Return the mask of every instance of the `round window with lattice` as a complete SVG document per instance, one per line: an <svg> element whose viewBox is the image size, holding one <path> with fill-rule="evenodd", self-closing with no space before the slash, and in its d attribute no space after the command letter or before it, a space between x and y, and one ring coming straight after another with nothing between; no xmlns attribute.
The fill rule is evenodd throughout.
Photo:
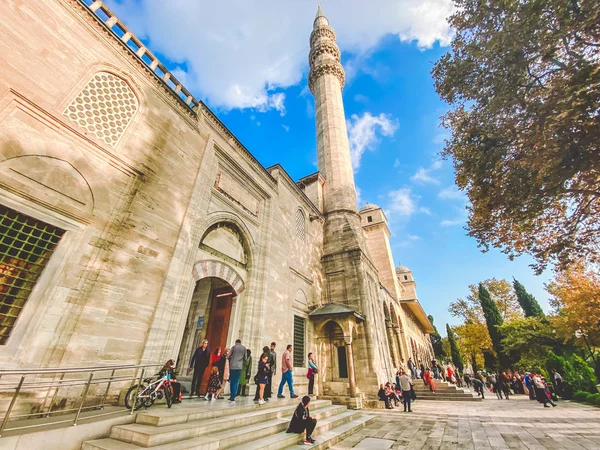
<svg viewBox="0 0 600 450"><path fill-rule="evenodd" d="M98 72L88 83L65 109L62 113L79 126L111 146L115 146L123 134L139 107L138 101L133 91L129 86L126 81L108 72Z"/></svg>
<svg viewBox="0 0 600 450"><path fill-rule="evenodd" d="M301 209L298 209L296 213L296 235L301 241L305 241L306 233L305 215Z"/></svg>

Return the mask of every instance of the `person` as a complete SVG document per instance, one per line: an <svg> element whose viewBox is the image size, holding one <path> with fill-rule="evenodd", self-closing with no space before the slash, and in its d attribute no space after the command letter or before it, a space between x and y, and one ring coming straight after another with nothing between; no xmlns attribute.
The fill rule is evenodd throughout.
<svg viewBox="0 0 600 450"><path fill-rule="evenodd" d="M447 374L447 378L448 382L453 383L454 383L453 375L454 373L452 369L451 365L448 365L446 370Z"/></svg>
<svg viewBox="0 0 600 450"><path fill-rule="evenodd" d="M272 395L272 378L276 375L277 359L277 354L275 350L276 346L276 342L271 342L269 350L268 362L270 370L268 377L268 383L265 388L265 399L268 400Z"/></svg>
<svg viewBox="0 0 600 450"><path fill-rule="evenodd" d="M485 386L481 379L475 377L471 379L475 392L484 399L485 399L484 392L484 388Z"/></svg>
<svg viewBox="0 0 600 450"><path fill-rule="evenodd" d="M400 386L402 391L402 395L404 406L404 412L412 412L411 406L412 396L412 389L413 385L411 381L411 377L404 371L400 377Z"/></svg>
<svg viewBox="0 0 600 450"><path fill-rule="evenodd" d="M399 396L397 396L395 388L395 385L394 385L389 382L388 381L385 385L386 395L389 399L390 405L397 406L400 400Z"/></svg>
<svg viewBox="0 0 600 450"><path fill-rule="evenodd" d="M539 375L535 375L532 380L535 387L535 393L537 400L541 403L543 403L544 407L549 407L548 404L549 402L554 408L556 405L552 400L544 379Z"/></svg>
<svg viewBox="0 0 600 450"><path fill-rule="evenodd" d="M176 380L175 363L174 359L169 359L165 364L159 373L160 377L164 376L168 376L170 381L172 396L172 403L181 403L181 384Z"/></svg>
<svg viewBox="0 0 600 450"><path fill-rule="evenodd" d="M203 340L200 347L196 349L191 359L187 374L192 370L194 370L190 392L189 396L192 397L195 392L197 397L201 397L200 389L205 370L210 365L210 351L207 340Z"/></svg>
<svg viewBox="0 0 600 450"><path fill-rule="evenodd" d="M304 396L295 411L293 415L286 433L303 433L306 429L306 437L303 442L304 444L309 445L315 444L316 441L312 438L312 434L316 426L317 420L311 417L310 416L309 406L311 400L309 396Z"/></svg>
<svg viewBox="0 0 600 450"><path fill-rule="evenodd" d="M288 344L286 350L282 356L282 378L279 386L277 398L286 398L283 394L283 388L287 382L290 393L290 398L299 398L294 392L293 381L292 373L293 375L292 354L293 349L291 344Z"/></svg>
<svg viewBox="0 0 600 450"><path fill-rule="evenodd" d="M489 381L493 388L493 390L495 394L499 400L502 400L502 392L499 377L496 373L492 373L491 375L490 373Z"/></svg>
<svg viewBox="0 0 600 450"><path fill-rule="evenodd" d="M425 371L425 367L423 362L420 359L419 362L419 368L420 372L419 376L422 380L423 379Z"/></svg>
<svg viewBox="0 0 600 450"><path fill-rule="evenodd" d="M426 368L424 373L423 378L424 383L428 386L431 392L435 393L436 391L434 381L432 378L429 368Z"/></svg>
<svg viewBox="0 0 600 450"><path fill-rule="evenodd" d="M205 400L210 400L212 401L216 399L217 394L221 388L221 380L218 367L216 365L212 367L207 389L207 394L206 392Z"/></svg>
<svg viewBox="0 0 600 450"><path fill-rule="evenodd" d="M380 387L378 393L378 399L384 403L386 409L393 409L389 398L387 394L387 391L384 385L380 383Z"/></svg>
<svg viewBox="0 0 600 450"><path fill-rule="evenodd" d="M266 354L267 360L267 364L271 365L270 364L270 351L269 346L264 346L262 353L258 360L257 371L260 365L262 359ZM256 380L256 375L255 377L255 381L257 385L254 401L257 402L259 401L260 388L259 384ZM267 390L269 387L268 382L268 378L262 395L263 400L268 401L269 397L267 395ZM270 365L269 367L269 373L271 373Z"/></svg>
<svg viewBox="0 0 600 450"><path fill-rule="evenodd" d="M471 386L471 379L469 375L470 374L465 373L464 376L464 380L467 387L468 388L472 387Z"/></svg>
<svg viewBox="0 0 600 450"><path fill-rule="evenodd" d="M247 388L249 392L248 384L251 376L252 364L251 349L246 350L247 355L246 359L243 364L242 372L240 378L238 390L237 394L239 397L240 393L243 397L247 397Z"/></svg>
<svg viewBox="0 0 600 450"><path fill-rule="evenodd" d="M510 382L510 378L505 371L500 376L500 386L506 400L509 400Z"/></svg>
<svg viewBox="0 0 600 450"><path fill-rule="evenodd" d="M555 370L557 369L552 369L551 371L553 378L554 383L556 387L556 394L562 397L563 395L563 381L562 376Z"/></svg>
<svg viewBox="0 0 600 450"><path fill-rule="evenodd" d="M533 385L532 380L533 376L530 372L526 372L524 378L524 383L526 388L528 392L529 398L531 400L535 400L535 388Z"/></svg>
<svg viewBox="0 0 600 450"><path fill-rule="evenodd" d="M407 364L407 366L411 373L411 377L414 379L418 378L417 377L416 374L416 368L414 362L413 362L411 357L409 357Z"/></svg>
<svg viewBox="0 0 600 450"><path fill-rule="evenodd" d="M308 355L308 371L307 376L309 380L308 389L308 396L312 396L314 392L314 382L315 376L318 372L318 366L315 361L314 355L311 351Z"/></svg>
<svg viewBox="0 0 600 450"><path fill-rule="evenodd" d="M219 370L221 385L221 387L216 396L218 400L219 399L224 399L223 394L227 382L230 378L230 373L228 355L229 349L225 348L217 364Z"/></svg>
<svg viewBox="0 0 600 450"><path fill-rule="evenodd" d="M267 352L263 352L259 360L257 374L255 377L255 380L258 386L257 391L258 400L258 404L261 405L265 404L264 396L265 390L268 380L268 375L270 372L270 368L268 362L269 355L268 354L268 347L265 347Z"/></svg>
<svg viewBox="0 0 600 450"><path fill-rule="evenodd" d="M433 358L432 363L433 375L434 379L439 379L439 367L437 361L434 359Z"/></svg>
<svg viewBox="0 0 600 450"><path fill-rule="evenodd" d="M230 377L230 396L228 400L234 402L237 395L239 382L243 367L247 357L247 353L246 349L242 344L240 339L237 339L234 346L230 350L228 358Z"/></svg>

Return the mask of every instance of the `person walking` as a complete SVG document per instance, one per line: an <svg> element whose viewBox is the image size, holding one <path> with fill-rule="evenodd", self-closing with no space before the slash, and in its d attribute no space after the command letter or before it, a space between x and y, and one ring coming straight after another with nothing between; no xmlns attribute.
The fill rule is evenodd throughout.
<svg viewBox="0 0 600 450"><path fill-rule="evenodd" d="M290 343L286 348L286 350L282 356L282 378L279 386L277 398L286 398L283 394L283 388L287 382L290 393L290 398L299 398L294 392L293 383L293 375L292 352L293 349Z"/></svg>
<svg viewBox="0 0 600 450"><path fill-rule="evenodd" d="M197 397L201 397L200 389L204 373L210 362L210 351L207 340L203 340L200 347L196 349L191 359L187 374L194 370L191 387L189 396L192 397L195 393Z"/></svg>
<svg viewBox="0 0 600 450"><path fill-rule="evenodd" d="M234 346L230 350L228 358L230 370L230 396L228 400L234 402L237 394L240 377L243 369L244 363L247 358L247 349L241 344L241 340L237 339Z"/></svg>
<svg viewBox="0 0 600 450"><path fill-rule="evenodd" d="M556 394L562 397L564 392L563 389L563 381L562 376L555 370L557 369L552 369L551 372L553 377L553 381L555 386Z"/></svg>
<svg viewBox="0 0 600 450"><path fill-rule="evenodd" d="M532 382L533 376L534 375L526 371L524 378L524 384L528 393L530 401L531 400L535 400L535 387L534 387Z"/></svg>
<svg viewBox="0 0 600 450"><path fill-rule="evenodd" d="M482 397L482 399L485 399L484 393L485 387L484 383L478 378L474 376L471 380L472 383L475 391L478 395Z"/></svg>
<svg viewBox="0 0 600 450"><path fill-rule="evenodd" d="M543 403L544 407L551 407L547 404L550 403L554 408L556 405L552 400L548 389L541 375L535 375L533 379L533 385L535 386L536 396L537 400L541 403Z"/></svg>
<svg viewBox="0 0 600 450"><path fill-rule="evenodd" d="M308 396L312 396L314 392L314 385L315 375L318 374L318 366L315 361L314 355L311 351L308 355L308 371L307 376L309 380L308 389Z"/></svg>
<svg viewBox="0 0 600 450"><path fill-rule="evenodd" d="M411 378L404 370L399 379L401 388L404 407L404 412L412 412L411 406L412 396L412 392L411 392L413 384L412 383Z"/></svg>
<svg viewBox="0 0 600 450"><path fill-rule="evenodd" d="M268 360L269 356L268 353L268 347L265 347L267 351L262 354L259 360L258 367L257 375L255 376L255 380L258 386L257 388L258 404L262 406L265 402L264 396L265 388L267 384L268 380L268 375L270 371Z"/></svg>
<svg viewBox="0 0 600 450"><path fill-rule="evenodd" d="M212 366L211 372L208 384L207 391L205 398L206 400L210 400L212 401L216 399L216 396L219 391L221 387L220 375L217 366Z"/></svg>
<svg viewBox="0 0 600 450"><path fill-rule="evenodd" d="M416 374L416 370L415 363L413 362L411 357L410 356L407 362L407 366L409 370L411 372L411 376L414 380L415 379L417 378Z"/></svg>
<svg viewBox="0 0 600 450"><path fill-rule="evenodd" d="M268 400L272 395L272 378L276 375L277 359L277 354L275 350L276 346L276 342L271 342L268 355L268 362L270 370L268 377L268 382L265 388L265 399Z"/></svg>
<svg viewBox="0 0 600 450"><path fill-rule="evenodd" d="M304 396L295 411L293 415L286 433L298 433L300 434L306 431L306 437L303 442L304 444L309 445L315 444L316 441L311 437L317 423L316 419L310 417L309 406L311 400L309 396Z"/></svg>
<svg viewBox="0 0 600 450"><path fill-rule="evenodd" d="M229 381L230 377L230 373L229 362L228 357L229 349L225 348L217 364L218 369L219 367L219 372L221 384L221 387L216 396L218 400L219 399L223 399L223 393L224 393L227 381Z"/></svg>
<svg viewBox="0 0 600 450"><path fill-rule="evenodd" d="M504 395L504 399L509 400L510 386L510 377L505 373L507 372L503 372L503 373L499 375L500 382L500 386Z"/></svg>
<svg viewBox="0 0 600 450"><path fill-rule="evenodd" d="M238 397L241 393L241 396L246 397L247 395L247 390L249 393L249 381L251 376L252 364L251 349L246 349L247 357L243 364L242 372L240 377L238 391L237 393Z"/></svg>

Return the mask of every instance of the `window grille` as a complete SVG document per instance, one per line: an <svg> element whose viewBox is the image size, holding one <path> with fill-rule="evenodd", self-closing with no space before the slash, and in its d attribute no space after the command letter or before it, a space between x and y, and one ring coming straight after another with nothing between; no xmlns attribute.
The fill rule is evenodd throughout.
<svg viewBox="0 0 600 450"><path fill-rule="evenodd" d="M20 213L0 204L0 345L5 345L22 310L36 282L65 231L61 229Z"/></svg>
<svg viewBox="0 0 600 450"><path fill-rule="evenodd" d="M63 114L81 127L85 129L110 146L115 146L118 141L131 121L138 108L138 101L133 91L124 80L108 72L99 72L94 76L71 103L65 109Z"/></svg>
<svg viewBox="0 0 600 450"><path fill-rule="evenodd" d="M296 213L296 234L298 238L302 241L305 241L306 230L305 227L305 217L303 211L299 208Z"/></svg>
<svg viewBox="0 0 600 450"><path fill-rule="evenodd" d="M293 347L293 361L294 367L306 367L306 357L305 353L306 349L305 342L305 337L306 319L302 317L294 315L294 324Z"/></svg>

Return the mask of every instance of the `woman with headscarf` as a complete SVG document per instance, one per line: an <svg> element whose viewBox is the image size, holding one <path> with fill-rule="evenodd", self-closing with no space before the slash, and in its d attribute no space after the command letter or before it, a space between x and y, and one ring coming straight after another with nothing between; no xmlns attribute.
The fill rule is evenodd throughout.
<svg viewBox="0 0 600 450"><path fill-rule="evenodd" d="M315 440L311 436L316 426L317 420L311 417L310 418L309 406L311 400L309 396L304 396L295 411L290 422L287 433L303 433L306 429L306 437L303 443L309 445L314 444Z"/></svg>
<svg viewBox="0 0 600 450"><path fill-rule="evenodd" d="M242 373L241 373L237 395L241 395L245 398L247 395L247 390L249 391L248 383L251 378L252 362L251 354L251 350L247 348L247 359L243 362Z"/></svg>

